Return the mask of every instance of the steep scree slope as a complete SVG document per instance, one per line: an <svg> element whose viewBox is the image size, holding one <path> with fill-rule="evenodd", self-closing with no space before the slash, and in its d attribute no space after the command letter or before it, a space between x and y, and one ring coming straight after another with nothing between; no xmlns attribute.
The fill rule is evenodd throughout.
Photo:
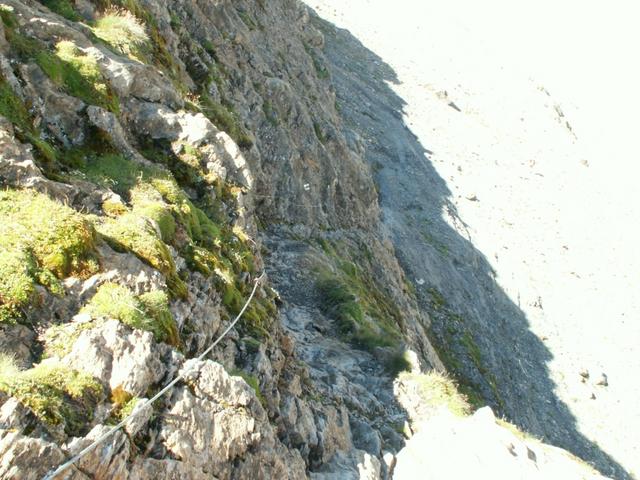
<svg viewBox="0 0 640 480"><path fill-rule="evenodd" d="M362 137L343 123L323 48L325 37L312 20L309 9L297 1L124 0L68 1L3 0L0 4L0 258L0 478L39 478L134 411L137 418L66 472L65 478L388 478L406 439L444 403L463 414L470 408L447 378L418 373L443 367L428 338L429 318L418 306L413 289L399 265L384 225ZM241 321L205 361L193 361L238 313L262 270L269 274ZM140 403L194 364L199 368L150 408Z"/></svg>

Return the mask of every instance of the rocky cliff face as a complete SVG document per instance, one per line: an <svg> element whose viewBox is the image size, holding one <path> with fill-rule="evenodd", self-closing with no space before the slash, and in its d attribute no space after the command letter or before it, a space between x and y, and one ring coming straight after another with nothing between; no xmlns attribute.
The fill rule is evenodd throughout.
<svg viewBox="0 0 640 480"><path fill-rule="evenodd" d="M419 373L444 368L427 335L431 323L396 257L389 222L382 223L377 188L364 150L372 143L338 99L325 52L325 32L306 6L296 1L126 0L31 1L3 0L0 4L0 214L0 349L0 478L39 478L135 411L136 418L58 478L390 478L406 439L444 403L464 415L470 407L448 379ZM243 318L205 360L195 360L240 312L262 270L268 273ZM186 377L150 408L143 403L181 372ZM379 114L362 102L359 113L371 117Z"/></svg>

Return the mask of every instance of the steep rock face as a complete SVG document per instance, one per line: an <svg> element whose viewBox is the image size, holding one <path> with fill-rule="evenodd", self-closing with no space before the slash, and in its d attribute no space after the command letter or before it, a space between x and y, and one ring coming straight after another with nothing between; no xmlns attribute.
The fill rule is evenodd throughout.
<svg viewBox="0 0 640 480"><path fill-rule="evenodd" d="M255 137L255 145L246 154L258 183L253 196L263 215L271 221L349 228L372 225L378 220L374 185L362 158L353 148L358 138L345 138L335 106L335 96L320 49L324 41L321 33L310 24L308 9L297 1L270 2L189 1L185 2L148 2L161 31L173 53L184 59L186 70L197 84L202 78L215 77L205 85L207 95L214 99L229 102ZM171 22L171 15L179 17L179 22Z"/></svg>
<svg viewBox="0 0 640 480"><path fill-rule="evenodd" d="M0 36L0 180L8 192L5 211L34 231L24 249L8 229L0 229L1 250L31 261L9 272L24 281L25 296L1 284L1 352L16 359L0 375L0 478L38 478L85 447L133 411L140 414L59 478L317 478L389 478L396 458L418 422L394 392L394 376L401 370L444 369L427 335L430 319L417 305L414 289L397 261L388 226L381 223L377 189L365 157L365 140L343 122L323 48L326 39L305 5L293 0L254 1L168 0L47 2L3 0ZM12 197L33 191L34 198L80 218L92 235L80 253L62 248L50 256L35 223L12 210ZM241 321L204 360L194 360L231 324L264 269L268 273ZM179 374L185 377L150 409L142 403ZM115 36L101 20L117 25ZM364 101L362 114L375 116Z"/></svg>
<svg viewBox="0 0 640 480"><path fill-rule="evenodd" d="M357 136L343 130L321 51L323 36L309 24L309 10L298 2L247 3L227 2L141 2L131 6L158 42L152 55L164 55L162 62L126 54L107 42L97 42L91 30L105 14L105 3L85 3L66 19L35 1L3 3L3 75L8 97L19 109L3 109L2 179L6 188L31 188L89 214L99 233L95 253L100 267L89 276L61 278L64 296L39 285L40 300L30 303L19 323L29 320L33 328L3 324L3 353L14 355L25 375L49 363L88 374L100 382L101 395L93 401L90 424L77 425L66 417L55 426L45 415L18 413L31 399L18 393L19 402L4 402L2 477L37 478L106 432L109 424L177 375L186 358L200 354L231 320L264 262L284 300L278 317L274 316L272 291L265 285L258 289L259 307L239 330L234 329L210 356L220 363L203 362L195 377L185 380L127 427L128 437L119 432L69 470L71 477L154 478L160 473L169 478L321 478L378 478L387 475L382 453L401 449L404 439L393 429L406 418L392 397L390 363L402 353L404 332L426 367L439 362L422 330L422 318L409 294L392 249L379 229L376 191ZM355 320L341 334L315 287L319 268L332 278L349 271L376 295L363 317L371 344L354 349ZM181 338L177 341L156 330L140 331L129 305L149 316L166 315L145 303L145 295L160 291L170 293L169 312ZM223 243L211 246L197 228L235 232L221 241L248 245L236 253ZM386 342L372 315L384 308L395 315L387 324L395 340ZM218 227L183 214L200 208ZM85 76L89 67L98 88L83 83L70 68ZM236 377L230 377L222 367L245 376L257 393ZM367 263L356 267L358 252L366 245ZM207 264L210 255L228 255L222 264ZM304 270L297 284L291 274L294 263ZM153 212L169 208L173 221ZM70 77L81 84L91 95L68 83ZM268 257L262 258L259 239L263 239ZM123 214L139 231L129 232ZM174 178L182 190L169 192ZM143 210L150 200L156 210ZM302 288L312 295L297 296Z"/></svg>

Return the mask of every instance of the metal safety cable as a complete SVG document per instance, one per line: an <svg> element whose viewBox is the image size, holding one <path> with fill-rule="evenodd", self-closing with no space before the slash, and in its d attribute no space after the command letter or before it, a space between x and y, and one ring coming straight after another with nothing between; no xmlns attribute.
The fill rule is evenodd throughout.
<svg viewBox="0 0 640 480"><path fill-rule="evenodd" d="M89 453L97 446L127 424L132 418L139 414L163 395L177 383L188 375L192 373L193 366L197 362L193 362L189 368L175 378L170 382L150 399L143 403L141 407L135 409L131 414L98 438L70 459L43 477L43 480L52 480L58 475L66 470L79 460ZM236 317L220 336L204 351L194 360L201 361L228 333L232 329L242 316L252 300L257 289L259 283L265 275L264 271L255 281L251 294Z"/></svg>

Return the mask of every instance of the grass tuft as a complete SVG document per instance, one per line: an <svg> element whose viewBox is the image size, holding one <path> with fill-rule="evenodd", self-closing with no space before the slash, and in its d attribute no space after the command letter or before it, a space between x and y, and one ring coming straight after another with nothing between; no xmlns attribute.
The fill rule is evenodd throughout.
<svg viewBox="0 0 640 480"><path fill-rule="evenodd" d="M89 314L93 317L106 317L115 319L133 328L150 331L158 342L165 342L174 346L180 346L180 340L175 321L169 309L168 295L161 291L151 291L136 297L127 287L112 283L106 283L101 286L94 296L82 311Z"/></svg>
<svg viewBox="0 0 640 480"><path fill-rule="evenodd" d="M110 45L121 53L143 61L147 54L151 49L149 44L150 40L143 24L137 17L127 10L122 8L109 7L96 22L92 30L96 36Z"/></svg>
<svg viewBox="0 0 640 480"><path fill-rule="evenodd" d="M160 33L155 17L146 9L143 6L141 0L92 0L97 7L104 12L125 11L125 15L131 15L139 26L144 25L149 38L140 48L134 49L134 55L141 61L154 64L169 74L177 88L183 87L178 80L180 69L168 49L164 38ZM131 28L127 35L140 31L130 23L121 22L121 27ZM115 40L114 48L119 48L118 43L118 39ZM111 27L107 21L106 30L109 31ZM139 34L136 38L140 39Z"/></svg>
<svg viewBox="0 0 640 480"><path fill-rule="evenodd" d="M150 330L158 341L164 341L171 345L180 346L180 339L176 323L169 308L169 299L165 292L158 290L154 290L140 295L138 299L142 305L145 312L153 321Z"/></svg>
<svg viewBox="0 0 640 480"><path fill-rule="evenodd" d="M323 268L319 272L315 283L321 297L323 311L336 320L339 332L344 338L360 348L371 350L377 347L399 347L400 341L399 327L402 321L399 311L393 300L379 288L376 282L368 272L347 258L346 250L334 247L330 242L321 240L320 245L333 264L334 268Z"/></svg>
<svg viewBox="0 0 640 480"><path fill-rule="evenodd" d="M63 425L65 433L72 436L79 436L86 432L93 416L93 412L102 394L102 386L90 376L57 363L42 363L28 370L18 371L6 357L2 356L0 362L0 390L13 397L32 410L35 415L42 421L50 425Z"/></svg>
<svg viewBox="0 0 640 480"><path fill-rule="evenodd" d="M419 395L422 401L430 407L436 408L441 406L445 406L454 414L460 416L465 416L471 414L471 408L467 400L459 391L455 383L449 378L434 371L425 374L421 374L405 372L399 374L400 381L408 384L413 383L417 385Z"/></svg>
<svg viewBox="0 0 640 480"><path fill-rule="evenodd" d="M21 319L23 311L37 302L35 288L37 284L45 286L54 294L62 294L63 290L59 280L71 275L86 277L96 272L99 268L95 251L95 232L92 226L82 215L42 194L27 190L6 190L0 192L0 216L3 220L0 226L0 321L15 321Z"/></svg>

